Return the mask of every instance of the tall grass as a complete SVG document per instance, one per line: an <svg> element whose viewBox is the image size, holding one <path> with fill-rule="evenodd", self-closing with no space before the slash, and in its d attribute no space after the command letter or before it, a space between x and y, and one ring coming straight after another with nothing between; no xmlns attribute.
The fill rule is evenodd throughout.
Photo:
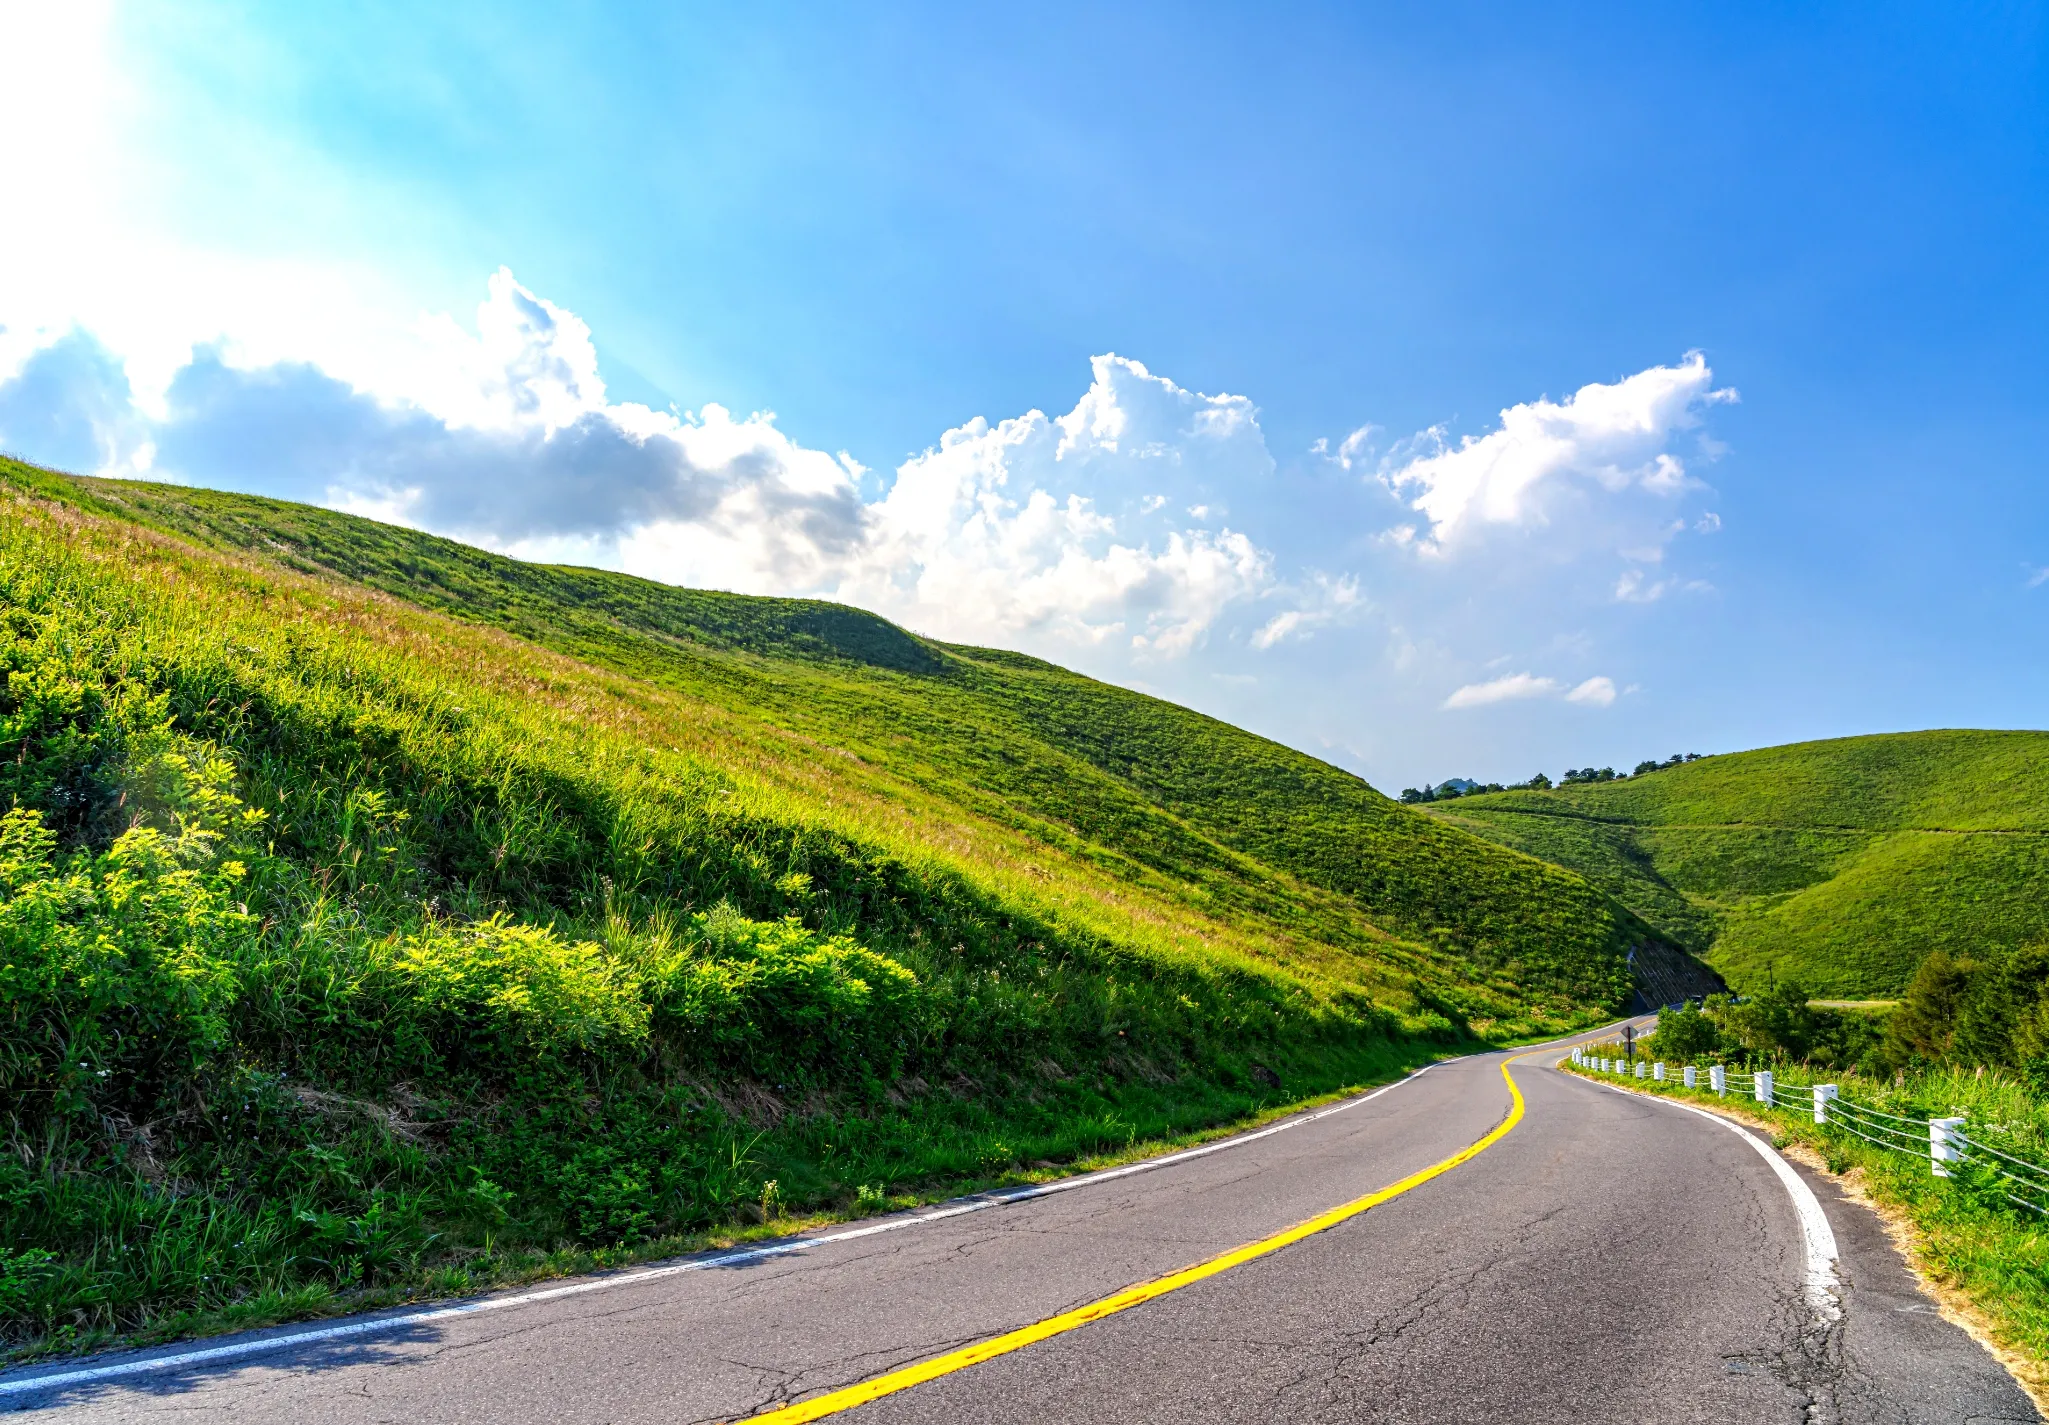
<svg viewBox="0 0 2049 1425"><path fill-rule="evenodd" d="M936 766L836 754L737 699L703 697L406 607L382 595L207 550L28 490L0 509L0 1098L0 1333L18 1351L219 1322L267 1320L397 1293L453 1290L653 1245L769 1210L844 1207L1006 1175L1232 1119L1271 1101L1385 1077L1478 1030L1529 1033L1600 1014L1616 988L1612 922L1566 927L1588 950L1549 965L1387 934L1340 885L1263 867L1198 837L1232 873L1206 887L1042 819L980 814L989 801Z"/></svg>
<svg viewBox="0 0 2049 1425"><path fill-rule="evenodd" d="M594 570L531 565L346 515L245 496L133 483L57 480L17 468L39 491L303 570L362 582L415 605L493 627L782 734L781 747L819 765L813 787L855 776L1017 835L1086 865L1091 873L1216 918L1289 931L1297 953L1327 946L1420 971L1451 1018L1485 1018L1534 1000L1561 1008L1627 994L1622 950L1651 932L1572 874L1491 846L1390 801L1349 773L1191 711L1018 655L923 641L868 613L814 602L707 594Z"/></svg>

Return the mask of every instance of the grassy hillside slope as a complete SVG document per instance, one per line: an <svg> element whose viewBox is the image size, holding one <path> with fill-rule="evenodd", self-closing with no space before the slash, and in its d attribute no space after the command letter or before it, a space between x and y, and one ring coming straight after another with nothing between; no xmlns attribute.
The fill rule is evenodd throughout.
<svg viewBox="0 0 2049 1425"><path fill-rule="evenodd" d="M2049 938L2049 732L1949 730L1837 739L1714 757L1620 781L1465 798L1435 809L1442 820L1578 871L1713 965L1739 990L1760 988L1773 975L1797 978L1816 994L1850 998L1899 996L1928 950L1978 956Z"/></svg>
<svg viewBox="0 0 2049 1425"><path fill-rule="evenodd" d="M851 1208L1223 1121L1268 1101L1381 1076L1471 1034L1513 1037L1585 1022L1620 1004L1644 925L1578 877L1393 805L1351 776L1212 720L1018 656L932 644L853 609L688 592L591 571L534 567L350 517L242 497L74 480L8 462L0 474L0 966L0 1328L16 1340L304 1313L347 1293L461 1289L545 1268L567 1251L645 1251L676 1234L790 1206Z"/></svg>

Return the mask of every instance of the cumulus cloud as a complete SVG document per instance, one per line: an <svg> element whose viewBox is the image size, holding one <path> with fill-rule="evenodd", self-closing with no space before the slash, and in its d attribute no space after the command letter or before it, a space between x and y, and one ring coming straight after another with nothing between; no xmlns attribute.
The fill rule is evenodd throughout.
<svg viewBox="0 0 2049 1425"><path fill-rule="evenodd" d="M445 318L424 323L408 399L373 394L308 361L242 366L222 344L199 348L169 382L158 419L135 407L118 363L83 335L38 350L0 391L0 442L71 468L163 475L320 502L455 535L529 557L589 559L668 581L762 593L809 593L861 604L947 639L1037 639L1173 658L1197 646L1232 605L1257 598L1304 604L1269 621L1261 647L1330 620L1357 601L1357 583L1314 581L1298 591L1279 587L1269 553L1229 525L1177 525L1169 511L1181 501L1264 480L1274 469L1253 405L1243 397L1199 395L1114 354L1093 359L1090 385L1070 412L967 422L900 466L882 498L863 500L857 463L795 443L766 412L741 418L714 404L690 415L609 401L588 327L501 271L492 277L472 330ZM1198 498L1190 517L1211 516L1216 501Z"/></svg>
<svg viewBox="0 0 2049 1425"><path fill-rule="evenodd" d="M1606 676L1591 677L1569 689L1557 679L1524 672L1504 676L1489 681L1461 686L1446 698L1441 707L1447 709L1463 709L1516 700L1562 698L1566 701L1589 706L1605 707L1613 703L1618 695L1614 682Z"/></svg>
<svg viewBox="0 0 2049 1425"><path fill-rule="evenodd" d="M1393 455L1377 475L1429 523L1416 547L1439 554L1452 550L1486 526L1525 527L1547 523L1555 497L1569 488L1591 486L1615 495L1633 488L1667 500L1690 487L1685 462L1669 448L1677 436L1698 426L1705 407L1737 399L1734 390L1714 388L1705 357L1695 351L1676 365L1653 367L1612 384L1590 383L1562 401L1543 399L1508 407L1493 431L1448 445L1442 427L1427 431ZM1346 465L1357 455L1348 449Z"/></svg>
<svg viewBox="0 0 2049 1425"><path fill-rule="evenodd" d="M68 469L88 471L110 470L140 447L128 383L119 363L87 334L71 331L41 349L26 353L13 379L0 384L0 446Z"/></svg>
<svg viewBox="0 0 2049 1425"><path fill-rule="evenodd" d="M0 384L0 446L67 468L166 478L297 498L445 533L524 557L606 565L677 584L833 598L875 610L933 636L1141 661L1181 659L1222 631L1266 653L1374 615L1401 622L1401 586L1381 579L1371 600L1355 573L1281 572L1273 553L1230 519L1233 505L1259 504L1276 471L1254 404L1244 396L1195 393L1121 355L1098 355L1071 410L963 422L877 483L850 457L800 445L766 412L656 410L611 399L588 326L500 269L470 321L424 318L370 380L326 360L252 360L246 341L194 345L146 400L120 357L82 328L44 334ZM1718 398L1702 360L1508 410L1500 430L1454 449L1412 450L1387 476L1421 515L1368 542L1405 566L1418 548L1444 552L1506 511L1539 518L1547 486L1627 489L1664 502L1689 478L1670 450L1651 450ZM1577 684L1525 672L1459 687L1442 705L1452 710L1538 697L1604 707L1617 697L1607 678ZM1680 526L1667 505L1656 521L1608 550L1651 567ZM1646 603L1688 583L1629 567L1612 586L1615 600ZM1364 431L1325 454L1342 467L1372 465Z"/></svg>

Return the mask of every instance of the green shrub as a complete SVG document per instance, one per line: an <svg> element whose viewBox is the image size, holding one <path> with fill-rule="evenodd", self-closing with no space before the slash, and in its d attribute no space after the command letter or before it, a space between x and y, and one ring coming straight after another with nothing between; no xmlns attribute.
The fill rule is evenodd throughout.
<svg viewBox="0 0 2049 1425"><path fill-rule="evenodd" d="M1678 1009L1660 1012L1655 1030L1644 1043L1644 1051L1653 1058L1683 1064L1712 1061L1725 1053L1721 1032L1715 1018L1695 1002L1689 1001Z"/></svg>
<svg viewBox="0 0 2049 1425"><path fill-rule="evenodd" d="M1883 1023L1874 1016L1812 1004L1804 987L1784 981L1754 999L1738 1003L1727 996L1708 996L1704 1002L1661 1012L1654 1032L1642 1044L1649 1057L1680 1064L1722 1061L1757 1064L1799 1063L1832 1068L1878 1070L1882 1065Z"/></svg>
<svg viewBox="0 0 2049 1425"><path fill-rule="evenodd" d="M431 1023L445 1055L457 1058L478 1053L520 1057L578 1052L603 1055L632 1053L648 1039L650 1014L636 977L593 942L568 942L549 928L513 923L501 913L471 924L437 923L377 948L370 980L395 1013L420 1016Z"/></svg>
<svg viewBox="0 0 2049 1425"><path fill-rule="evenodd" d="M862 947L847 935L824 937L790 916L774 923L750 920L724 901L712 910L695 916L688 948L657 969L654 981L662 1036L684 1056L753 1075L850 1073L886 1078L901 1069L931 1019L933 1008L914 974L902 964Z"/></svg>
<svg viewBox="0 0 2049 1425"><path fill-rule="evenodd" d="M246 831L251 819L217 783L228 773L217 758L196 764L176 755L161 760L159 782L177 783L181 806L174 831L139 825L121 833L104 852L61 855L40 811L18 806L0 817L0 1084L18 1116L32 1120L115 1108L147 1113L181 1081L203 1078L232 1043L231 1012L238 988L235 960L257 923L236 898L248 873L243 862L223 854L227 831Z"/></svg>

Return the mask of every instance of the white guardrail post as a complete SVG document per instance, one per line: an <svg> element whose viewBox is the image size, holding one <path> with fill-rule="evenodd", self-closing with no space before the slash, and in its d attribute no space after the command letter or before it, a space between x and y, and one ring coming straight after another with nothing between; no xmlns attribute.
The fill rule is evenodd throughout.
<svg viewBox="0 0 2049 1425"><path fill-rule="evenodd" d="M1931 1171L1934 1176L1947 1178L1952 1175L1944 1164L1962 1162L1961 1128L1967 1119L1961 1116L1929 1119L1929 1128Z"/></svg>
<svg viewBox="0 0 2049 1425"><path fill-rule="evenodd" d="M1756 1101L1767 1106L1774 1106L1774 1077L1771 1070L1758 1070L1754 1077Z"/></svg>
<svg viewBox="0 0 2049 1425"><path fill-rule="evenodd" d="M1648 1065L1643 1061L1637 1061L1634 1067L1634 1076L1638 1079L1643 1079L1647 1076L1648 1070Z"/></svg>
<svg viewBox="0 0 2049 1425"><path fill-rule="evenodd" d="M1826 1125L1828 1121L1828 1102L1838 1097L1838 1086L1834 1084L1818 1084L1813 1087L1813 1121L1819 1125Z"/></svg>
<svg viewBox="0 0 2049 1425"><path fill-rule="evenodd" d="M1691 1064L1683 1068L1683 1078L1684 1086L1690 1089L1697 1087L1697 1068Z"/></svg>
<svg viewBox="0 0 2049 1425"><path fill-rule="evenodd" d="M1658 1061L1653 1066L1652 1076L1655 1081L1662 1082L1666 1080L1666 1064L1662 1061Z"/></svg>
<svg viewBox="0 0 2049 1425"><path fill-rule="evenodd" d="M1710 1074L1711 1088L1717 1095L1726 1096L1727 1087L1726 1070L1725 1066L1717 1065L1711 1067Z"/></svg>

